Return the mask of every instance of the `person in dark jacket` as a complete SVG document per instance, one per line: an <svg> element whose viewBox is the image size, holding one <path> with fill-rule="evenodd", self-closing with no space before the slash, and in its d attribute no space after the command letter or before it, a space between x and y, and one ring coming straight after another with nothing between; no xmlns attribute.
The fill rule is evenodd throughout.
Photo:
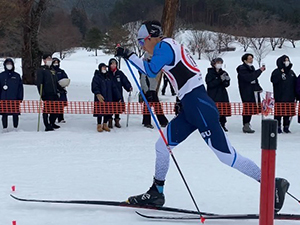
<svg viewBox="0 0 300 225"><path fill-rule="evenodd" d="M106 108L103 103L109 103L113 102L114 99L119 99L120 102L121 98L121 94L120 94L118 89L114 82L112 80L107 71L107 67L104 63L100 63L98 67L99 70L95 71L91 86L92 93L94 93L94 100L95 104L94 111L94 117L97 117L97 131L99 132L103 132L103 130L110 132L110 129L107 124L112 115L110 114L102 114L106 109ZM104 117L103 126L102 123L102 117ZM111 110L110 106L107 109Z"/></svg>
<svg viewBox="0 0 300 225"><path fill-rule="evenodd" d="M163 74L163 84L162 91L162 95L165 95L166 89L168 85L169 84L172 96L175 96L176 94L173 87L172 86L169 80L165 74Z"/></svg>
<svg viewBox="0 0 300 225"><path fill-rule="evenodd" d="M52 131L55 129L57 129L61 127L57 125L56 126L55 122L59 114L55 113L51 113L55 110L57 111L57 104L54 102L59 100L59 92L60 94L62 88L59 86L57 77L54 71L51 70L52 60L52 54L48 53L45 53L42 58L44 63L44 65L39 68L36 73L37 77L36 82L37 88L42 100L45 101L44 105L43 120L45 127L45 131Z"/></svg>
<svg viewBox="0 0 300 225"><path fill-rule="evenodd" d="M253 65L253 55L248 53L247 53L242 56L242 60L243 64L237 67L238 79L239 90L242 102L244 103L243 112L243 129L242 129L244 133L254 133L255 131L251 128L250 124L252 116L260 112L260 94L262 90L261 86L259 85L258 78L266 68L263 65L260 69L256 70ZM256 103L257 107L250 107L244 106L248 103Z"/></svg>
<svg viewBox="0 0 300 225"><path fill-rule="evenodd" d="M226 88L229 87L230 83L230 78L227 72L222 69L223 62L223 58L217 58L212 60L211 64L212 68L208 68L208 72L205 79L207 86L207 92L210 97L217 103L220 102L224 103L229 103L229 100L228 94ZM229 104L228 105L229 107L221 108L217 106L219 110L219 111L223 111L226 112L226 115L221 115L219 119L222 127L226 133L228 131L225 125L227 121L226 116L231 116L231 112L230 108Z"/></svg>
<svg viewBox="0 0 300 225"><path fill-rule="evenodd" d="M55 73L57 77L59 86L61 87L60 89L59 98L58 100L63 103L62 106L65 107L67 106L67 91L66 89L70 82L70 80L68 77L68 76L64 70L60 68L60 60L57 58L53 58L52 67L51 67L52 69ZM63 112L63 110L61 114L58 114L58 123L66 123L66 121L65 121Z"/></svg>
<svg viewBox="0 0 300 225"><path fill-rule="evenodd" d="M273 90L275 102L275 119L278 120L278 133L282 133L281 124L281 119L283 116L283 131L286 133L290 133L289 127L290 125L290 120L292 115L282 116L288 114L295 114L295 109L294 107L287 109L286 108L276 104L277 103L282 103L286 102L290 103L294 103L296 99L296 92L295 88L296 86L297 78L292 68L293 65L290 60L288 56L284 55L277 59L277 67L272 73L271 77L271 81L273 84Z"/></svg>
<svg viewBox="0 0 300 225"><path fill-rule="evenodd" d="M0 111L2 118L3 132L7 132L8 122L8 115L12 115L13 119L13 125L15 130L17 129L19 122L20 108L20 104L23 99L24 93L23 89L23 85L21 77L15 70L14 62L11 58L7 58L4 62L4 67L5 71L0 74L0 100L8 101L11 100L16 100L12 102L2 102L0 106Z"/></svg>
<svg viewBox="0 0 300 225"><path fill-rule="evenodd" d="M140 84L143 92L150 106L153 106L159 123L161 127L165 127L167 126L169 121L168 120L164 114L162 107L161 107L156 88L158 84L156 78L151 78L146 76L148 75L142 74L139 70L140 78ZM143 114L143 119L142 123L144 127L153 129L154 128L152 124L151 123L151 116L147 106L144 103ZM151 56L150 54L146 52L144 56L144 60L149 61L151 61Z"/></svg>
<svg viewBox="0 0 300 225"><path fill-rule="evenodd" d="M122 103L124 102L123 93L123 88L128 92L132 91L133 89L131 84L126 76L122 71L118 69L118 63L116 59L114 58L113 58L109 60L109 73L117 87L121 95L121 101ZM116 127L121 128L120 121L120 116L119 114L115 114L115 119L114 117ZM125 111L125 104L122 104L122 106L118 111L123 112ZM109 122L109 127L112 128L112 118ZM119 99L114 99L114 103L115 102L119 101Z"/></svg>

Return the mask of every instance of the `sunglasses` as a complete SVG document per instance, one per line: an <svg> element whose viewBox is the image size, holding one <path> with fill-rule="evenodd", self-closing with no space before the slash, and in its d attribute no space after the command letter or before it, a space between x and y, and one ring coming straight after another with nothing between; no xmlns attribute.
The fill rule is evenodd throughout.
<svg viewBox="0 0 300 225"><path fill-rule="evenodd" d="M151 37L150 33L148 36L144 38L138 39L138 42L140 46L144 46L145 44L145 40Z"/></svg>

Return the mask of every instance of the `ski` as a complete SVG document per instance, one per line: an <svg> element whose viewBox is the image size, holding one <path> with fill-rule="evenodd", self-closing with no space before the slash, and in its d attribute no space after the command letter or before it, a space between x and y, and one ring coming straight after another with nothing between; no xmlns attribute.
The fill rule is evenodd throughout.
<svg viewBox="0 0 300 225"><path fill-rule="evenodd" d="M129 204L125 201L111 201L91 200L54 200L36 199L20 198L10 194L11 197L16 200L24 202L46 203L69 204L73 204L90 205L99 205L108 206L125 207L132 208L147 209L160 211L171 212L181 213L188 214L193 214L197 215L200 214L196 211L178 208L166 207L157 207L149 205L145 205L143 206L139 205L135 205ZM205 212L202 212L203 215L208 215L212 216L213 215L217 215L217 214Z"/></svg>
<svg viewBox="0 0 300 225"><path fill-rule="evenodd" d="M257 214L227 214L223 215L219 214L214 214L216 215L201 215L203 216L205 220L244 220L259 219L259 215ZM200 216L157 216L147 215L136 211L137 215L148 219L161 220L200 220ZM289 220L293 221L300 220L300 214L278 214L274 215L274 220Z"/></svg>

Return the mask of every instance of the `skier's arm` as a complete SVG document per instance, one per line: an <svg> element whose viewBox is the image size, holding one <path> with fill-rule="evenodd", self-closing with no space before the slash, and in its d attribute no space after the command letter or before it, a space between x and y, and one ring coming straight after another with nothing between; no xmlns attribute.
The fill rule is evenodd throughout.
<svg viewBox="0 0 300 225"><path fill-rule="evenodd" d="M155 46L152 58L150 62L145 61L140 58L135 54L133 54L129 57L129 61L142 73L145 74L150 77L156 77L157 75L160 71L165 65L170 65L174 62L175 56L175 54L173 50L169 44L165 42L160 42Z"/></svg>

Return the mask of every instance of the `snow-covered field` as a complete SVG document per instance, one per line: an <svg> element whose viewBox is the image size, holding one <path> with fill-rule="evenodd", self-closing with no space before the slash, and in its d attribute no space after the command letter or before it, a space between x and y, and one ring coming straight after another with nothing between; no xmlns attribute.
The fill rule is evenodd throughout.
<svg viewBox="0 0 300 225"><path fill-rule="evenodd" d="M121 116L122 129L115 128L109 133L96 133L96 119L89 115L65 115L67 122L57 131L48 133L36 132L37 122L37 114L22 114L18 132L13 132L10 123L10 133L0 133L0 225L11 224L14 219L18 225L60 225L121 224L126 225L159 223L164 224L174 224L174 222L156 222L143 219L134 214L134 209L114 208L110 207L39 204L17 202L9 197L12 185L16 186L16 195L23 197L54 199L85 199L124 200L130 195L143 193L151 185L154 168L155 153L154 144L159 135L156 129L150 130L141 126L141 115L130 116L129 128L125 127L126 115ZM259 183L220 163L196 131L173 151L187 180L201 210L219 213L257 213L259 209ZM75 54L60 63L72 80L68 92L69 100L93 101L93 96L90 90L90 83L95 69L100 62L108 62L110 56L101 55L95 58L90 52L79 50ZM277 168L276 175L287 178L291 183L290 192L300 197L299 161L300 155L300 127L294 117L291 127L292 134L283 134L278 137ZM241 133L241 116L234 116L228 119L229 138L237 150L260 165L261 152L260 147L260 116L254 116L252 124L257 133L248 135ZM175 167L172 162L165 189L166 199L166 206L194 209L193 204ZM277 58L283 54L289 55L294 65L294 71L298 74L300 70L299 48L293 49L287 46L283 49L271 52L264 61L268 69L259 79L264 90L272 90L269 79ZM232 81L229 91L231 101L240 102L237 85L235 68L241 63L242 49L238 48L236 52L227 53L223 57ZM287 196L282 212L293 213L300 213L300 205ZM25 86L25 99L29 100L38 99L38 94L35 87ZM206 224L259 224L255 221L207 221ZM204 75L210 62L202 59L198 64ZM168 89L167 96L161 96L161 101L175 101ZM134 83L123 61L122 69ZM296 224L296 222L281 221L274 224ZM16 60L18 72L20 70L20 60ZM137 89L134 84L134 100L135 102ZM158 212L148 212L152 214L163 214ZM200 222L194 221L189 224L196 224Z"/></svg>

